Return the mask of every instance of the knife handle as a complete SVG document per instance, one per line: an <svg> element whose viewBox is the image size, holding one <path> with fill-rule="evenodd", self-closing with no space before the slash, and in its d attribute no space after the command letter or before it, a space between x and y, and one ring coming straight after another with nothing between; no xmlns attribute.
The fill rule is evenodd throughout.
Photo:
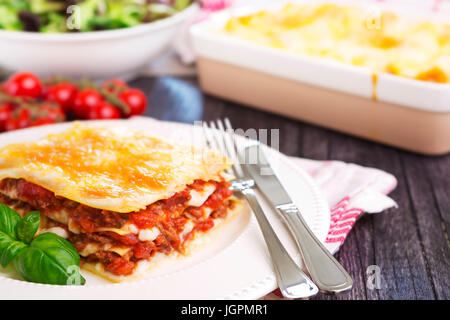
<svg viewBox="0 0 450 320"><path fill-rule="evenodd" d="M318 288L302 271L299 266L295 263L289 255L272 228L257 200L254 190L250 188L242 190L241 191L249 204L256 217L269 251L274 267L278 285L284 297L291 298L307 298L318 293Z"/></svg>
<svg viewBox="0 0 450 320"><path fill-rule="evenodd" d="M309 228L300 213L297 207L293 204L278 205L277 208L285 220L299 247L302 255L304 264L314 282L319 288L320 291L326 293L339 293L351 289L353 282L350 276L341 265L330 253L315 236Z"/></svg>

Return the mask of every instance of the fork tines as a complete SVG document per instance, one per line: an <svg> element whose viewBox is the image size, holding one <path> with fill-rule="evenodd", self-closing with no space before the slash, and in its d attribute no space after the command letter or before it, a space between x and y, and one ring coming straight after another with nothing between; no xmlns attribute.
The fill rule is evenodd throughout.
<svg viewBox="0 0 450 320"><path fill-rule="evenodd" d="M231 174L237 177L242 177L244 174L241 166L240 165L240 156L238 146L231 123L227 117L223 121L219 119L215 122L211 120L209 125L205 122L203 122L203 129L206 140L209 146L219 151L225 156L229 158L234 162L231 168Z"/></svg>

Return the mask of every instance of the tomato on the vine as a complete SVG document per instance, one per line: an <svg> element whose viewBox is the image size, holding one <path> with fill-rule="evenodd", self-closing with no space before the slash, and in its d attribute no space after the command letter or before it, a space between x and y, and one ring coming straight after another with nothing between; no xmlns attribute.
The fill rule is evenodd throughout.
<svg viewBox="0 0 450 320"><path fill-rule="evenodd" d="M66 117L65 116L64 110L58 105L47 103L43 103L38 106L36 118L42 122L43 118L49 121L51 121L51 123L60 122L64 121Z"/></svg>
<svg viewBox="0 0 450 320"><path fill-rule="evenodd" d="M101 88L106 90L110 93L117 93L124 90L128 89L128 87L127 83L117 78L107 79L102 85Z"/></svg>
<svg viewBox="0 0 450 320"><path fill-rule="evenodd" d="M0 132L6 130L13 130L28 127L65 121L67 113L73 113L77 119L118 119L122 117L129 117L143 114L147 106L147 97L141 90L129 87L127 83L117 78L107 79L99 88L92 81L76 82L56 77L47 79L41 83L40 79L31 72L21 72L13 75L4 83L0 83L0 96L2 100L0 104Z"/></svg>
<svg viewBox="0 0 450 320"><path fill-rule="evenodd" d="M5 125L7 120L11 118L13 111L13 110L12 106L8 103L4 103L0 104L0 131L6 130L5 129Z"/></svg>
<svg viewBox="0 0 450 320"><path fill-rule="evenodd" d="M21 73L17 73L11 76L3 86L2 85L4 92L10 95L15 96L34 98L40 98L42 91L42 85L40 80L37 76L32 73L26 72Z"/></svg>
<svg viewBox="0 0 450 320"><path fill-rule="evenodd" d="M89 111L98 107L104 100L103 96L98 92L94 89L88 88L81 91L76 95L73 106L73 111L78 118L87 119L88 113Z"/></svg>
<svg viewBox="0 0 450 320"><path fill-rule="evenodd" d="M126 117L143 114L146 108L147 104L147 98L145 94L141 90L137 89L127 89L119 94L119 97L129 108L128 112L123 112Z"/></svg>
<svg viewBox="0 0 450 320"><path fill-rule="evenodd" d="M120 113L118 109L109 103L105 101L104 101L97 106L90 109L89 110L87 114L86 118L91 120L98 119L119 119L120 117Z"/></svg>
<svg viewBox="0 0 450 320"><path fill-rule="evenodd" d="M76 86L70 83L66 82L62 82L48 87L44 97L46 101L55 102L59 104L63 108L64 112L70 112L74 103L75 98L78 90Z"/></svg>
<svg viewBox="0 0 450 320"><path fill-rule="evenodd" d="M31 111L27 109L22 109L19 111L18 118L18 127L21 128L25 128L31 125Z"/></svg>
<svg viewBox="0 0 450 320"><path fill-rule="evenodd" d="M24 108L19 110L18 109L17 115L14 111L12 115L7 121L6 119L5 126L5 130L8 131L25 128L30 126L31 124L31 113L29 109Z"/></svg>
<svg viewBox="0 0 450 320"><path fill-rule="evenodd" d="M18 124L18 119L16 118L8 118L10 119L6 120L4 127L5 131L10 131L19 129Z"/></svg>
<svg viewBox="0 0 450 320"><path fill-rule="evenodd" d="M52 124L56 123L57 122L51 119L42 118L38 118L32 122L31 126L38 126Z"/></svg>

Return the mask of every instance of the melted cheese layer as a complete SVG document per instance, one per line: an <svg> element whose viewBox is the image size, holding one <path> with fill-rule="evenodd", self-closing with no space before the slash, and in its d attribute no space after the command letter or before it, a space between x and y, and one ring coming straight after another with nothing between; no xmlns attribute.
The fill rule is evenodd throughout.
<svg viewBox="0 0 450 320"><path fill-rule="evenodd" d="M200 149L170 142L151 136L145 132L133 131L123 127L107 127L77 123L69 129L61 133L48 135L45 139L34 142L12 144L0 149L0 179L9 178L22 178L48 189L57 195L96 208L124 213L137 211L156 201L167 198L198 179L219 181L221 172L229 167L231 163L228 159L209 149Z"/></svg>
<svg viewBox="0 0 450 320"><path fill-rule="evenodd" d="M266 46L284 50L298 54L324 58L366 68L376 73L381 72L419 80L440 83L450 83L450 24L441 22L421 21L398 15L389 11L377 12L354 6L345 6L333 4L299 4L289 3L277 12L263 10L247 16L233 17L226 24L223 31L230 35Z"/></svg>

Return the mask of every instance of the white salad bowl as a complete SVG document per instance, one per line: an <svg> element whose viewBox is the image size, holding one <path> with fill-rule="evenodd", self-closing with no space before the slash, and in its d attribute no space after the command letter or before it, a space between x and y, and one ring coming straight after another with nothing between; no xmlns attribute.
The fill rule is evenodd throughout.
<svg viewBox="0 0 450 320"><path fill-rule="evenodd" d="M18 71L30 71L42 76L55 75L73 77L88 77L94 79L103 79L111 77L120 77L126 79L130 79L134 77L153 59L162 53L170 44L179 29L198 9L198 5L194 3L184 10L170 17L153 22L123 29L77 33L64 33L56 34L0 30L0 71L8 73Z"/></svg>

